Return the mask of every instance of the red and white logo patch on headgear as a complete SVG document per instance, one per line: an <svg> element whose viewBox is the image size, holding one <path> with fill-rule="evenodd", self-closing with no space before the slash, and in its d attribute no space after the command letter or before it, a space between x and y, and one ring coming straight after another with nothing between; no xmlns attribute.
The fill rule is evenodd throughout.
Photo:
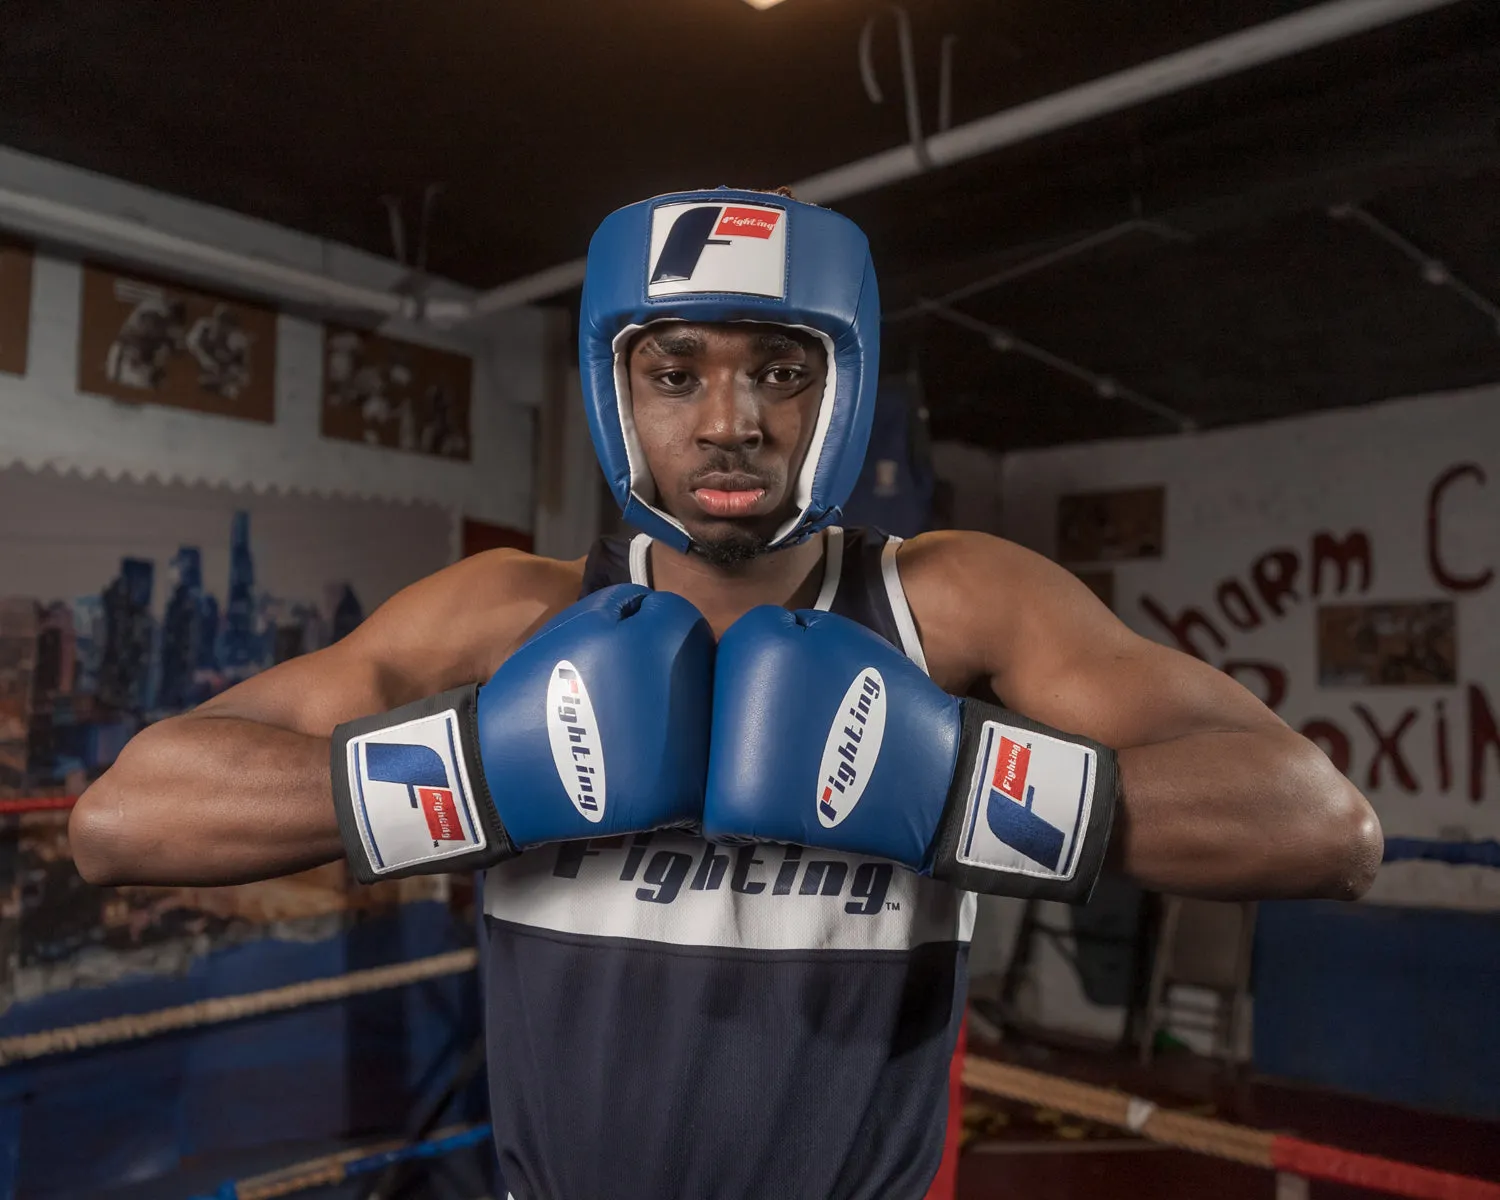
<svg viewBox="0 0 1500 1200"><path fill-rule="evenodd" d="M786 287L786 211L771 205L686 203L661 206L653 211L646 292L649 298L710 293L738 293L784 299Z"/></svg>

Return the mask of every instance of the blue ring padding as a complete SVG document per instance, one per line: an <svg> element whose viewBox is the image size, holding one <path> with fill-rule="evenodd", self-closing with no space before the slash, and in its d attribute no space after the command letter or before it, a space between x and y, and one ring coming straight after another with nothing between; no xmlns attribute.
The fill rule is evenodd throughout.
<svg viewBox="0 0 1500 1200"><path fill-rule="evenodd" d="M1493 839L1478 841L1443 841L1415 838L1391 838L1386 841L1383 861L1387 863L1405 861L1434 861L1452 865L1476 865L1500 869L1500 841Z"/></svg>

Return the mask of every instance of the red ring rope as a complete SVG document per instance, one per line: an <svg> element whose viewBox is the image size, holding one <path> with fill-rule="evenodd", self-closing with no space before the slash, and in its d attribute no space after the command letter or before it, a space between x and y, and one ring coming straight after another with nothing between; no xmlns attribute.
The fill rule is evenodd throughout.
<svg viewBox="0 0 1500 1200"><path fill-rule="evenodd" d="M1308 1177L1357 1186L1420 1200L1500 1200L1500 1184L1376 1156L1368 1155L1310 1142L1292 1136L1278 1135L1272 1142L1272 1157L1276 1169Z"/></svg>
<svg viewBox="0 0 1500 1200"><path fill-rule="evenodd" d="M0 815L13 815L44 811L69 809L75 805L78 796L54 796L50 797L28 797L9 799L0 799Z"/></svg>
<svg viewBox="0 0 1500 1200"><path fill-rule="evenodd" d="M1419 1200L1500 1200L1500 1184L1375 1156L1362 1154L1285 1135L1274 1135L1269 1139L1273 1169L1297 1175L1357 1186ZM0 815L69 809L77 802L77 795L0 799ZM1076 1083L1075 1089L1098 1093L1113 1100L1119 1095ZM1227 1130L1252 1134L1257 1132L1243 1127L1223 1126ZM1139 1130L1150 1139L1150 1128ZM985 1063L991 1069L1000 1064Z"/></svg>

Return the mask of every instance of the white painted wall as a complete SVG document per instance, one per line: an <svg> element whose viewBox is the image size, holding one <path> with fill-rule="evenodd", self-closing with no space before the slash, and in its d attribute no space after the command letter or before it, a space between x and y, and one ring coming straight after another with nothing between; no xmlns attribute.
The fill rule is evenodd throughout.
<svg viewBox="0 0 1500 1200"><path fill-rule="evenodd" d="M398 322L384 327L390 335L474 354L473 459L464 463L322 438L319 433L322 356L321 326L284 313L278 320L276 421L272 426L150 405L132 406L76 392L81 267L64 256L39 255L34 274L29 363L25 378L0 374L0 466L16 463L106 475L177 480L439 504L473 518L522 530L532 527L532 424L544 390L543 313L525 308L498 315L462 338ZM394 262L238 215L0 148L0 185L137 221L180 235L371 287L390 288L402 273ZM436 294L463 299L465 290L439 281Z"/></svg>
<svg viewBox="0 0 1500 1200"><path fill-rule="evenodd" d="M948 482L954 488L952 524L954 528L1001 534L1004 528L1002 495L999 487L1001 456L979 448L959 443L939 442L932 445L932 463L936 476Z"/></svg>
<svg viewBox="0 0 1500 1200"><path fill-rule="evenodd" d="M1167 488L1164 558L1114 563L1116 611L1133 629L1170 645L1173 637L1143 609L1141 598L1150 594L1173 616L1191 604L1206 613L1228 642L1222 649L1200 634L1195 642L1216 666L1230 659L1270 660L1289 671L1289 690L1280 712L1295 727L1314 717L1330 718L1350 735L1352 776L1375 804L1388 837L1464 840L1500 838L1500 754L1492 749L1481 764L1481 799L1469 799L1468 684L1484 687L1492 707L1500 706L1500 387L1488 387L1201 435L1075 446L1009 456L1003 461L1002 488L1008 537L1045 553L1054 553L1058 495L1162 483ZM1356 529L1368 533L1375 570L1368 591L1354 577L1343 595L1334 594L1331 570L1323 579L1323 603L1453 599L1458 621L1458 686L1449 687L1322 688L1316 678L1316 609L1319 601L1309 595L1310 538L1321 529L1340 537ZM1408 861L1384 867L1370 899L1394 904L1500 909L1500 869ZM1303 559L1297 594L1279 619L1260 603L1261 627L1244 632L1227 621L1215 599L1220 581L1238 579L1254 599L1251 567L1259 555L1286 546ZM1426 539L1429 493L1442 472L1462 462L1478 465L1487 480L1458 479L1441 496L1441 561L1451 573L1474 576L1493 568L1494 582L1479 591L1448 592L1429 571ZM1354 708L1362 704L1388 733L1408 708L1417 713L1398 743L1419 787L1413 795L1399 785L1389 760L1370 778L1380 744ZM1439 785L1436 748L1439 701L1447 715L1452 781L1446 792Z"/></svg>
<svg viewBox="0 0 1500 1200"><path fill-rule="evenodd" d="M573 366L563 375L564 387L551 397L539 417L541 430L537 470L537 496L534 546L536 554L566 560L583 557L601 533L601 476L584 405L579 371Z"/></svg>
<svg viewBox="0 0 1500 1200"><path fill-rule="evenodd" d="M1202 638L1203 650L1217 666L1229 658L1274 660L1289 671L1289 689L1281 714L1295 725L1315 714L1331 717L1349 732L1353 752L1350 773L1376 805L1387 836L1452 840L1500 838L1500 752L1487 751L1480 802L1468 799L1467 683L1480 684L1500 716L1500 385L1206 434L1087 444L1000 456L961 447L937 447L938 469L956 484L960 526L995 531L1050 556L1055 555L1057 498L1063 494L1162 484L1167 488L1164 559L1113 563L1116 613L1140 633L1171 645L1172 637L1141 608L1140 598L1149 593L1174 615L1190 604L1204 610L1229 642L1223 649ZM1375 575L1365 593L1353 582L1341 600L1363 602L1452 598L1458 613L1458 687L1323 689L1317 685L1315 609L1307 588L1308 539L1319 528L1339 534L1362 528L1370 537ZM1500 869L1405 861L1384 866L1368 899L1387 904L1478 909L1500 909ZM1097 1008L1084 996L1076 974L1056 946L1042 938L1020 999L1022 1014L1050 1027L1110 1039L1120 1036L1123 1010ZM1257 556L1280 545L1295 549L1303 561L1299 601L1250 632L1234 628L1221 614L1214 595L1221 580L1237 577L1255 597L1249 571ZM1455 481L1441 497L1440 559L1449 571L1465 576L1495 570L1495 581L1482 591L1448 594L1433 578L1427 563L1427 508L1431 485L1447 467L1475 462L1487 478ZM1002 969L1012 949L1020 902L982 897L973 960L976 977ZM1351 709L1363 703L1386 731L1407 707L1418 713L1399 743L1420 787L1415 796L1396 786L1389 762L1374 787L1367 776L1378 744ZM1447 709L1453 782L1446 793L1439 787L1435 762L1437 700ZM1065 928L1069 917L1063 906L1045 905L1044 921ZM1331 599L1332 574L1324 578L1324 600Z"/></svg>

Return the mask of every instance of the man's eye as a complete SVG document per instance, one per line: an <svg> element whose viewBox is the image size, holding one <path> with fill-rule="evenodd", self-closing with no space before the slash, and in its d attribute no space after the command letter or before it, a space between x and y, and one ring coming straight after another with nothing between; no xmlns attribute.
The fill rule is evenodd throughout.
<svg viewBox="0 0 1500 1200"><path fill-rule="evenodd" d="M685 388L691 381L691 376L685 370L675 369L661 372L657 376L658 382L668 389L675 390Z"/></svg>
<svg viewBox="0 0 1500 1200"><path fill-rule="evenodd" d="M768 369L765 375L766 382L780 386L795 384L803 378L804 374L801 368L789 366L780 366Z"/></svg>

